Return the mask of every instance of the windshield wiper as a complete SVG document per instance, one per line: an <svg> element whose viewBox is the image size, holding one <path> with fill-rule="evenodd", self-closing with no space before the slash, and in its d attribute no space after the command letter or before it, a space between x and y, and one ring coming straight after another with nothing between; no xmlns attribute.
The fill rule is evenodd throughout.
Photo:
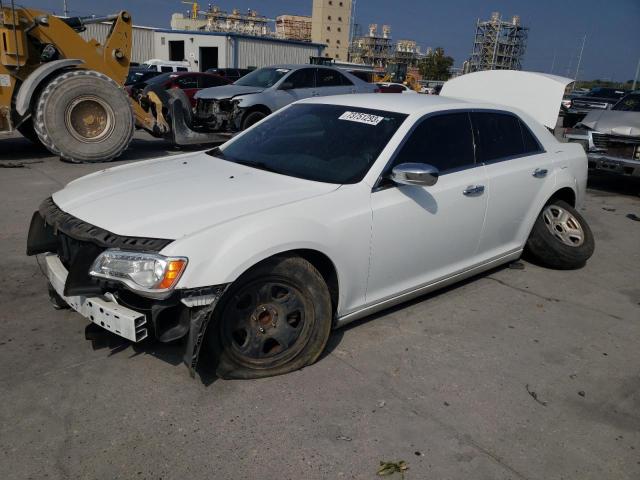
<svg viewBox="0 0 640 480"><path fill-rule="evenodd" d="M274 169L263 162L249 162L237 161L236 159L235 163L254 168L274 173L280 173L280 172Z"/></svg>
<svg viewBox="0 0 640 480"><path fill-rule="evenodd" d="M214 147L214 148L206 152L208 155L223 159L227 159L226 158L222 150L218 147Z"/></svg>

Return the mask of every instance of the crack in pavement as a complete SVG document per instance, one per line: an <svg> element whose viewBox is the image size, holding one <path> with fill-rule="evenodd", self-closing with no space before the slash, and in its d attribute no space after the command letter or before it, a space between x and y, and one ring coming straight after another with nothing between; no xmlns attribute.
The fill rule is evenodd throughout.
<svg viewBox="0 0 640 480"><path fill-rule="evenodd" d="M552 297L548 297L529 290L506 283L506 282L487 275L486 279L495 281L497 283L506 287L541 299L550 302L566 303L574 306L579 307L619 320L625 320L621 317L610 313L587 305L569 300Z"/></svg>

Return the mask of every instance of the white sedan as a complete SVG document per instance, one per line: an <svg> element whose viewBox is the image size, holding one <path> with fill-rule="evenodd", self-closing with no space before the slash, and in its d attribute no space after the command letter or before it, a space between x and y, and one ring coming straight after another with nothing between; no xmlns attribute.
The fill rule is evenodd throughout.
<svg viewBox="0 0 640 480"><path fill-rule="evenodd" d="M77 179L45 201L32 218L27 254L44 254L52 301L57 308L70 306L92 322L137 343L149 336L165 343L186 337L185 362L194 373L202 345L211 350L217 373L224 378L253 378L285 373L313 363L322 353L331 329L518 258L526 248L534 260L550 267L568 269L582 267L594 251L593 233L577 209L584 198L588 164L581 145L559 143L544 125L555 125L558 105L568 79L524 72L497 71L466 75L447 83L439 97L366 94L308 99L291 105L270 116L218 148L115 167Z"/></svg>

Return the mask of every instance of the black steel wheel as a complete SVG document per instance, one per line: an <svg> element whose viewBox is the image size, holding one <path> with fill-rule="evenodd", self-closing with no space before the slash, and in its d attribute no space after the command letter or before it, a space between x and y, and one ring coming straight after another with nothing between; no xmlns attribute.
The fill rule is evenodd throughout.
<svg viewBox="0 0 640 480"><path fill-rule="evenodd" d="M328 338L331 326L331 303L327 287L318 271L307 261L298 257L275 257L258 265L245 274L234 283L214 311L214 324L217 328L210 330L209 341L217 361L217 374L224 378L257 378L288 373L313 363L322 352Z"/></svg>

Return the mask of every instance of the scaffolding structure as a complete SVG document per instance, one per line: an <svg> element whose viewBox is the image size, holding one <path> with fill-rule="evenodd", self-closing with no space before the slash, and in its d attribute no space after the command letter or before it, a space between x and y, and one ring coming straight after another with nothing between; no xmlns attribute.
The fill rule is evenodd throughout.
<svg viewBox="0 0 640 480"><path fill-rule="evenodd" d="M312 18L308 16L288 15L281 15L276 18L276 34L279 38L311 42L312 22Z"/></svg>
<svg viewBox="0 0 640 480"><path fill-rule="evenodd" d="M489 21L477 21L473 51L469 60L465 64L465 73L486 70L520 70L522 66L522 61L526 48L526 44L529 28L521 26L520 17L516 15L512 17L511 21L503 21L499 12L493 12Z"/></svg>
<svg viewBox="0 0 640 480"><path fill-rule="evenodd" d="M186 15L179 13L173 13L171 20L171 28L175 30L201 30L215 32L230 32L258 36L267 36L272 37L276 36L275 32L272 30L271 25L275 21L259 14L257 11L248 9L246 13L241 13L240 9L233 9L231 13L221 10L218 6L209 4L207 10L199 10L200 5L196 2L183 1L182 3L193 5L191 9Z"/></svg>
<svg viewBox="0 0 640 480"><path fill-rule="evenodd" d="M350 46L349 61L377 67L385 67L393 57L395 49L391 37L391 28L387 25L382 25L382 35L378 34L378 24L369 24L369 34L365 36L356 37Z"/></svg>
<svg viewBox="0 0 640 480"><path fill-rule="evenodd" d="M270 23L275 21L259 14L254 10L248 10L247 13L241 13L239 9L233 9L231 13L223 12L218 6L211 5L208 11L200 12L207 21L202 30L214 32L230 32L258 36L274 36L274 32L270 28Z"/></svg>

